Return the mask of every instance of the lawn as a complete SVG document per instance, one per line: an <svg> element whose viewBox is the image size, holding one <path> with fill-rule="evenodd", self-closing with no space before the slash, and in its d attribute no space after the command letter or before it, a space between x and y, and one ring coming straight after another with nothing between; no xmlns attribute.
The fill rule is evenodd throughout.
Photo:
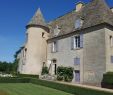
<svg viewBox="0 0 113 95"><path fill-rule="evenodd" d="M8 84L4 83L1 83L0 86L0 95L73 95L65 92L50 88L42 86L36 85L29 83L6 83ZM9 94L6 94L7 93Z"/></svg>

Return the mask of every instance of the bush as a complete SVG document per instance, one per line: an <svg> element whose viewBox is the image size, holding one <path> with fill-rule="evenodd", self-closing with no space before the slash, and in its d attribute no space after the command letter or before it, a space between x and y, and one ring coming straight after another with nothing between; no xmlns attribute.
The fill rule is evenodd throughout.
<svg viewBox="0 0 113 95"><path fill-rule="evenodd" d="M103 79L101 85L103 88L108 88L113 89L113 72L107 72L107 73L103 75Z"/></svg>
<svg viewBox="0 0 113 95"><path fill-rule="evenodd" d="M16 76L21 78L25 77L30 78L39 78L39 75L35 75L27 74L17 74Z"/></svg>
<svg viewBox="0 0 113 95"><path fill-rule="evenodd" d="M91 89L87 88L86 88L75 86L64 84L59 83L50 81L40 80L35 79L31 79L30 81L31 83L39 85L48 87L59 90L69 93L75 95L113 95L113 93L101 91Z"/></svg>
<svg viewBox="0 0 113 95"><path fill-rule="evenodd" d="M69 82L72 81L73 77L73 68L71 67L64 67L60 66L62 67L59 66L57 69L57 79L61 81L61 80L67 81L65 82ZM63 78L64 79L62 79L62 78Z"/></svg>
<svg viewBox="0 0 113 95"><path fill-rule="evenodd" d="M103 75L103 79L102 82L110 84L113 84L113 72L107 72L107 73Z"/></svg>
<svg viewBox="0 0 113 95"><path fill-rule="evenodd" d="M49 72L48 67L43 67L42 70L42 74L41 72L42 75L50 73Z"/></svg>
<svg viewBox="0 0 113 95"><path fill-rule="evenodd" d="M62 81L63 80L63 76L57 75L57 80Z"/></svg>
<svg viewBox="0 0 113 95"><path fill-rule="evenodd" d="M6 78L0 78L0 83L29 83L30 81L30 79L28 78L10 78L4 77Z"/></svg>

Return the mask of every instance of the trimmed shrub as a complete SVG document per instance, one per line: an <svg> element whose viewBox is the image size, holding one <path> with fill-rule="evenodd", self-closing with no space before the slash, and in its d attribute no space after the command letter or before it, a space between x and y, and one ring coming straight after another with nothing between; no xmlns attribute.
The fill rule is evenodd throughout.
<svg viewBox="0 0 113 95"><path fill-rule="evenodd" d="M67 82L71 82L73 78L73 68L71 67L65 67L59 66L57 69L57 80L61 80L59 81L63 80ZM63 78L63 79L62 80L62 78Z"/></svg>
<svg viewBox="0 0 113 95"><path fill-rule="evenodd" d="M69 93L73 94L74 95L113 95L113 93L101 91L91 89L87 88L86 88L75 86L64 84L59 83L50 81L40 80L35 79L31 79L30 81L31 83L39 85L48 87L59 90Z"/></svg>
<svg viewBox="0 0 113 95"><path fill-rule="evenodd" d="M30 78L39 78L39 75L35 75L27 74L17 74L16 76L21 78L25 77Z"/></svg>
<svg viewBox="0 0 113 95"><path fill-rule="evenodd" d="M103 88L108 88L113 89L113 72L107 72L107 73L103 75L103 79L101 85Z"/></svg>
<svg viewBox="0 0 113 95"><path fill-rule="evenodd" d="M74 95L113 95L113 93L101 91L91 89L82 87L75 86L64 84L59 83L51 81L40 80L35 78L0 78L0 83L31 83L39 85L44 86L55 89L63 91Z"/></svg>
<svg viewBox="0 0 113 95"><path fill-rule="evenodd" d="M57 80L62 81L63 81L63 76L57 75Z"/></svg>
<svg viewBox="0 0 113 95"><path fill-rule="evenodd" d="M113 72L107 72L107 73L103 75L103 79L102 82L110 84L113 84Z"/></svg>
<svg viewBox="0 0 113 95"><path fill-rule="evenodd" d="M49 72L48 67L43 67L42 70L42 74L41 72L42 75L50 73Z"/></svg>
<svg viewBox="0 0 113 95"><path fill-rule="evenodd" d="M29 83L30 81L30 79L28 78L11 78L3 77L5 78L0 78L0 83Z"/></svg>

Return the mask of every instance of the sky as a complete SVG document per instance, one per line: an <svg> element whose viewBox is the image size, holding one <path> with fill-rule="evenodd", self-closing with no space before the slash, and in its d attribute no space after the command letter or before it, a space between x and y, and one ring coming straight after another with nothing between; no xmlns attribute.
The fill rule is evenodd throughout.
<svg viewBox="0 0 113 95"><path fill-rule="evenodd" d="M0 0L0 61L2 61L13 62L14 58L15 57L13 57L16 51L23 45L25 41L25 37L26 29L25 27L26 25L30 20L38 8L40 7L41 10L43 14L45 19L47 22L52 20L70 11L75 8L76 3L80 0ZM113 7L113 0L107 0L108 5L111 7ZM87 3L91 0L81 0L82 1L85 3Z"/></svg>

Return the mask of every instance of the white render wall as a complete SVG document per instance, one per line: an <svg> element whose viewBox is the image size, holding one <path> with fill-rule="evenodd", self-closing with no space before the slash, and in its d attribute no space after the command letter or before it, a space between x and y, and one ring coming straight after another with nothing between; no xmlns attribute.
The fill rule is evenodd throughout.
<svg viewBox="0 0 113 95"><path fill-rule="evenodd" d="M105 31L106 37L105 35L106 41L106 72L113 72L113 63L111 63L111 56L113 56L113 46L110 45L110 36L112 36L113 38L113 31L106 28Z"/></svg>
<svg viewBox="0 0 113 95"><path fill-rule="evenodd" d="M48 37L48 33L43 29L39 27L40 28L36 27L30 27L30 29L29 27L27 31L28 35L28 40L26 44L26 49L27 49L26 53L25 64L24 64L22 73L25 74L35 74L40 75L42 70L43 62L46 62L47 54L47 43L46 41ZM44 38L42 37L42 33L45 33Z"/></svg>

